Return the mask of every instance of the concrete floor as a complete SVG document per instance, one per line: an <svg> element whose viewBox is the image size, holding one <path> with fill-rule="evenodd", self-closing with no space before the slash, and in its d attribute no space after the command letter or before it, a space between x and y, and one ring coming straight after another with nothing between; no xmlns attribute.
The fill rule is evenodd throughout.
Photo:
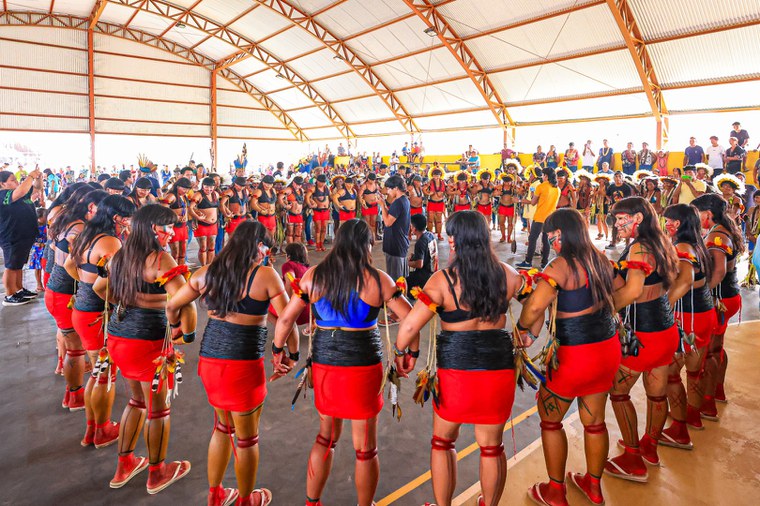
<svg viewBox="0 0 760 506"><path fill-rule="evenodd" d="M204 503L207 494L206 453L214 417L196 373L198 342L186 347L187 361L179 396L172 405L172 431L167 459L189 459L194 467L188 476L153 498L144 489L147 475L141 475L119 491L107 487L116 465L116 446L100 450L78 446L84 430L84 413L70 413L59 408L64 389L63 377L52 375L55 364L54 324L41 298L25 306L0 309L0 374L1 410L0 504L54 504L58 505ZM303 504L307 454L316 434L318 417L311 398L300 399L292 412L289 405L297 384L291 376L271 384L261 423L261 462L257 484L274 491L274 504L291 505ZM380 415L378 439L382 474L376 497L378 504L419 505L432 499L428 470L432 407L420 408L411 401L413 382L407 379L402 386L403 418L400 423L393 420L388 406ZM514 429L506 432L504 440L509 457L530 446L539 436L534 391L518 391L513 409ZM354 455L347 431L337 448L332 474L322 498L326 505L355 505L355 493L352 480ZM477 480L478 461L472 427L463 427L457 446L460 456L457 495L465 493ZM756 291L744 291L743 320L758 319L758 299ZM518 255L511 254L507 244L496 244L498 256L513 265L523 259L525 235L521 233ZM125 384L119 380L113 418L118 419L127 400ZM524 490L534 482L520 480L512 473L507 487ZM382 268L384 264L379 244L374 251L375 264ZM234 473L230 464L224 484L235 487ZM441 244L441 265L446 265L449 250L445 242ZM635 504L622 494L616 496L615 504ZM27 288L34 288L33 273L26 273ZM427 348L428 330L424 328L422 350ZM144 443L138 443L137 455L145 455ZM748 353L755 352L754 343L744 343ZM312 265L320 260L321 254L311 254ZM205 328L205 315L200 315L199 329ZM738 362L732 362L732 374L738 373ZM195 260L195 247L191 248L190 259Z"/></svg>

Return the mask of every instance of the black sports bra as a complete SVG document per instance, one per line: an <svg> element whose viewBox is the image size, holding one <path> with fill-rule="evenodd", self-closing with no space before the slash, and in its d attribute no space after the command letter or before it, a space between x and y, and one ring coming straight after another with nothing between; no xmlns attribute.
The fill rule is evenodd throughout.
<svg viewBox="0 0 760 506"><path fill-rule="evenodd" d="M271 193L267 193L266 190L262 189L261 194L258 199L258 204L274 204L276 200L276 196L274 190L270 190Z"/></svg>
<svg viewBox="0 0 760 506"><path fill-rule="evenodd" d="M738 251L735 247L733 248L732 249L731 254L726 254L726 258L727 262L729 262L735 259L738 255ZM728 238L729 239L731 239L731 236L727 233L723 231L718 230L714 230L715 233L721 234Z"/></svg>
<svg viewBox="0 0 760 506"><path fill-rule="evenodd" d="M557 311L568 313L575 313L583 311L590 308L594 305L593 301L593 297L589 283L587 273L585 285L572 290L568 290L558 287L557 302Z"/></svg>
<svg viewBox="0 0 760 506"><path fill-rule="evenodd" d="M650 286L655 285L662 282L664 280L657 271L656 268L653 272L648 275L645 279L644 286ZM621 262L627 259L629 251L633 244L636 244L636 242L632 242L623 252L620 257L619 262ZM623 279L627 279L627 274L628 268L624 269L619 269L618 271Z"/></svg>
<svg viewBox="0 0 760 506"><path fill-rule="evenodd" d="M205 194L202 194L201 202L196 206L200 209L204 209L217 208L219 207L218 201L213 202L209 201Z"/></svg>
<svg viewBox="0 0 760 506"><path fill-rule="evenodd" d="M176 196L175 201L169 205L169 208L174 210L179 209L185 209L187 206L186 201L184 197Z"/></svg>
<svg viewBox="0 0 760 506"><path fill-rule="evenodd" d="M141 279L140 282L139 293L148 294L167 294L165 289L158 281L151 283L147 282Z"/></svg>
<svg viewBox="0 0 760 506"><path fill-rule="evenodd" d="M350 193L348 189L344 189L345 193L341 196L337 197L339 201L351 200L355 200L357 196L356 193Z"/></svg>
<svg viewBox="0 0 760 506"><path fill-rule="evenodd" d="M259 300L251 298L249 294L253 281L260 266L258 264L252 272L246 287L245 296L234 305L234 312L252 316L262 316L267 314L269 308L270 302L269 300Z"/></svg>
<svg viewBox="0 0 760 506"><path fill-rule="evenodd" d="M99 240L107 236L107 234L101 234L94 239L91 244L87 251L86 260L84 263L78 265L77 267L83 271L94 274L99 274L99 270L98 266L90 262L90 257L93 249Z"/></svg>
<svg viewBox="0 0 760 506"><path fill-rule="evenodd" d="M63 235L63 238L55 241L55 246L58 250L68 254L70 245L67 238L69 234L74 227L80 223L77 222L71 225L67 228Z"/></svg>
<svg viewBox="0 0 760 506"><path fill-rule="evenodd" d="M459 304L457 296L451 279L445 268L442 272L447 282L455 304L456 309L451 311L441 311L439 314L441 321L447 323L458 323L473 319L473 317L470 311L462 309Z"/></svg>
<svg viewBox="0 0 760 506"><path fill-rule="evenodd" d="M489 194L489 195L493 193L493 188L483 186L479 191L479 193L484 193Z"/></svg>
<svg viewBox="0 0 760 506"><path fill-rule="evenodd" d="M245 205L243 201L243 199L247 199L247 193L244 189L243 192L243 197L241 198L240 194L237 193L239 192L233 190L233 195L229 197L228 202L230 204L236 204L241 206Z"/></svg>

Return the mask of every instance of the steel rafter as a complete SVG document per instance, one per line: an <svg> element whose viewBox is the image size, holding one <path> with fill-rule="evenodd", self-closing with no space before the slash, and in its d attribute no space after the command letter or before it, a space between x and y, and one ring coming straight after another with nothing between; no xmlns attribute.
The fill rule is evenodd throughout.
<svg viewBox="0 0 760 506"><path fill-rule="evenodd" d="M658 80L642 34L637 24L627 0L606 0L608 5L624 39L635 65L654 116L657 122L657 138L658 150L667 144L668 134L668 111L662 94L662 90Z"/></svg>
<svg viewBox="0 0 760 506"><path fill-rule="evenodd" d="M252 55L285 79L291 82L302 92L322 111L345 138L356 137L348 124L321 93L290 67L286 65L278 58L252 40L234 31L222 24L193 12L188 12L184 8L162 0L112 0L112 2L131 7L172 21L181 17L183 23L222 41L230 44ZM226 69L220 66L219 70Z"/></svg>
<svg viewBox="0 0 760 506"><path fill-rule="evenodd" d="M342 2L333 3L314 14L309 14L288 0L256 0L261 4L284 16L292 22L294 26L299 26L319 39L323 41L324 45L342 60L368 84L373 91L386 105L393 112L394 116L402 125L407 133L420 132L411 115L401 103L392 89L374 72L369 64L365 61L334 33L316 19L316 16L325 12Z"/></svg>
<svg viewBox="0 0 760 506"><path fill-rule="evenodd" d="M96 33L113 36L156 48L171 53L213 72L215 68L216 62L205 56L168 39L164 39L152 34L131 28L103 22L99 22L91 29ZM0 13L0 26L36 26L88 30L91 19L68 15L30 12L5 11ZM274 115L289 130L296 140L307 141L308 137L290 116L265 94L250 83L246 81L238 74L228 69L218 71L220 76L225 78L264 106L266 110Z"/></svg>
<svg viewBox="0 0 760 506"><path fill-rule="evenodd" d="M503 101L496 89L492 84L488 75L472 53L445 18L429 0L404 0L408 7L430 28L434 29L438 38L458 61L466 73L479 90L488 107L504 131L513 131L515 124L507 111Z"/></svg>
<svg viewBox="0 0 760 506"><path fill-rule="evenodd" d="M107 4L107 0L97 0L94 5L89 18L89 28L92 28L98 23L99 19L103 12Z"/></svg>

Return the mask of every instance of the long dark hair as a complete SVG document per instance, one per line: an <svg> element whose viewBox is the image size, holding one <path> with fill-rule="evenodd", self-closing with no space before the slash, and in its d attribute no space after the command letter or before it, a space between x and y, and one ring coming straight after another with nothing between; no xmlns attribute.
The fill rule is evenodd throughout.
<svg viewBox="0 0 760 506"><path fill-rule="evenodd" d="M456 254L449 265L449 271L454 285L459 280L461 291L459 300L469 311L473 318L478 318L483 321L494 322L506 313L508 307L505 271L492 249L488 225L480 213L473 211L461 211L453 214L446 222L446 232L453 240Z"/></svg>
<svg viewBox="0 0 760 506"><path fill-rule="evenodd" d="M547 167L542 169L542 176L547 176L547 180L553 187L557 187L557 175L555 169L551 167Z"/></svg>
<svg viewBox="0 0 760 506"><path fill-rule="evenodd" d="M203 297L211 314L219 318L225 318L228 313L235 312L235 305L245 296L244 292L247 286L249 272L254 268L258 255L260 242L270 247L273 243L272 239L264 225L256 221L244 221L236 229L225 246L208 267L206 275L206 289Z"/></svg>
<svg viewBox="0 0 760 506"><path fill-rule="evenodd" d="M660 226L658 216L651 204L641 197L634 196L622 199L613 206L611 214L615 215L622 214L633 215L639 212L643 217L642 221L638 228L637 237L633 239L644 246L654 256L657 268L657 272L663 281L663 286L666 290L671 286L677 272L677 256L670 240Z"/></svg>
<svg viewBox="0 0 760 506"><path fill-rule="evenodd" d="M584 217L575 209L558 209L548 216L543 227L545 234L560 230L562 234L559 256L566 261L571 272L577 283L585 284L584 275L588 276L588 286L591 290L594 307L600 304L606 305L614 313L613 286L614 272L611 264L605 255L592 244ZM581 274L581 269L586 272Z"/></svg>
<svg viewBox="0 0 760 506"><path fill-rule="evenodd" d="M368 225L362 220L353 219L347 221L340 226L336 235L333 247L324 259L314 268L312 291L319 293L321 298L326 299L334 309L347 318L348 314L348 308L354 293L359 294L365 286L364 278L367 271L380 286L380 278L378 270L372 266L370 248L374 243L374 236Z"/></svg>
<svg viewBox="0 0 760 506"><path fill-rule="evenodd" d="M663 214L665 218L679 221L680 225L674 238L674 243L685 243L690 245L695 249L697 258L700 265L700 269L708 280L711 274L712 263L707 249L701 235L701 224L698 212L695 207L685 204L675 204L666 208Z"/></svg>
<svg viewBox="0 0 760 506"><path fill-rule="evenodd" d="M148 204L136 211L132 218L131 225L131 232L123 246L114 256L111 262L111 274L109 278L110 288L114 299L125 305L135 305L137 301L137 295L144 283L143 274L145 270L145 263L149 255L154 253L160 254L163 250L151 225L162 226L174 225L176 218L175 213L166 207L156 204Z"/></svg>
<svg viewBox="0 0 760 506"><path fill-rule="evenodd" d="M86 223L82 231L76 239L70 254L75 262L78 264L82 263L85 250L96 237L100 235L116 235L114 219L115 216L130 217L135 213L136 209L135 205L128 199L119 195L109 195L98 204L98 208L94 217Z"/></svg>
<svg viewBox="0 0 760 506"><path fill-rule="evenodd" d="M298 242L294 242L286 245L284 250L286 255L289 260L307 266L309 265L308 254L306 247L302 243Z"/></svg>
<svg viewBox="0 0 760 506"><path fill-rule="evenodd" d="M54 238L58 237L64 230L68 226L72 223L78 221L84 221L85 217L88 213L90 204L97 205L108 196L108 193L102 190L96 190L88 186L86 186L74 192L62 211L50 228L50 236ZM82 195L78 195L81 191Z"/></svg>
<svg viewBox="0 0 760 506"><path fill-rule="evenodd" d="M74 192L80 188L84 187L88 187L88 191L91 191L91 187L85 183L79 182L81 183L73 183L65 187L61 193L57 196L50 206L49 211L57 207L64 205L70 198Z"/></svg>
<svg viewBox="0 0 760 506"><path fill-rule="evenodd" d="M745 250L744 241L740 230L736 224L730 217L726 215L727 203L722 197L716 194L705 194L691 201L691 205L700 211L710 211L712 215L712 220L715 224L723 226L728 232L733 244L733 249L740 254Z"/></svg>

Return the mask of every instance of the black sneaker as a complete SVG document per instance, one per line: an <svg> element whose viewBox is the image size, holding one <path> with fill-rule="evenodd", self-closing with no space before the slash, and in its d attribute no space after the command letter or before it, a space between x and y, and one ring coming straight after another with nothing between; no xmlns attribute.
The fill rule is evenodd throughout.
<svg viewBox="0 0 760 506"><path fill-rule="evenodd" d="M525 269L529 269L533 267L532 264L525 261L524 261L515 265L516 268Z"/></svg>
<svg viewBox="0 0 760 506"><path fill-rule="evenodd" d="M32 301L29 299L25 298L19 293L4 297L2 304L4 306L18 306L26 304Z"/></svg>
<svg viewBox="0 0 760 506"><path fill-rule="evenodd" d="M616 249L616 245L612 243L611 243L606 246L606 249L611 250L612 250Z"/></svg>
<svg viewBox="0 0 760 506"><path fill-rule="evenodd" d="M20 294L23 298L28 299L33 299L35 298L39 295L35 292L30 291L24 288L23 288L16 294Z"/></svg>

